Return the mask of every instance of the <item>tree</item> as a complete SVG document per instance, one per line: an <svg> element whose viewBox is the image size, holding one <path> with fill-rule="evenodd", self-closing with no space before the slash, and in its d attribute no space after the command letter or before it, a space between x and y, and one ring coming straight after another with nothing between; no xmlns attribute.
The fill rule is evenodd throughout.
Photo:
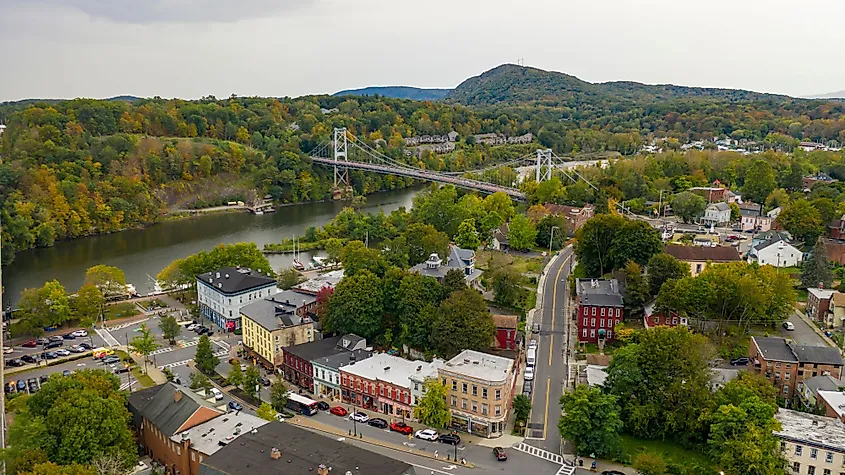
<svg viewBox="0 0 845 475"><path fill-rule="evenodd" d="M602 214L589 219L576 233L575 251L578 261L584 268L588 277L595 277L600 276L613 268L611 253L618 229L624 226L625 218L611 214Z"/></svg>
<svg viewBox="0 0 845 475"><path fill-rule="evenodd" d="M210 251L202 251L182 259L175 260L157 275L157 279L162 282L165 288L186 284L194 284L198 275L216 270L223 267L240 267L249 268L269 276L274 276L272 269L266 257L255 243L237 243L228 245L222 244L217 246Z"/></svg>
<svg viewBox="0 0 845 475"><path fill-rule="evenodd" d="M732 222L737 220L740 219L741 213L741 211L739 206L736 202L733 202L729 203L730 211L731 209L730 219Z"/></svg>
<svg viewBox="0 0 845 475"><path fill-rule="evenodd" d="M816 198L810 201L810 203L819 213L820 219L823 226L826 226L838 217L838 204L830 198L824 197Z"/></svg>
<svg viewBox="0 0 845 475"><path fill-rule="evenodd" d="M101 264L91 267L86 272L84 284L91 284L98 288L106 298L117 296L121 296L126 294L126 283L123 271L116 267Z"/></svg>
<svg viewBox="0 0 845 475"><path fill-rule="evenodd" d="M513 407L516 421L527 421L530 414L531 408L531 400L527 395L523 394L519 394L514 397L513 402Z"/></svg>
<svg viewBox="0 0 845 475"><path fill-rule="evenodd" d="M256 412L256 415L261 418L268 421L275 421L277 412L270 404L266 402L262 402Z"/></svg>
<svg viewBox="0 0 845 475"><path fill-rule="evenodd" d="M338 333L354 333L370 340L375 339L383 330L382 320L384 316L381 279L365 268L354 275L346 277L337 285L329 303L329 309L326 321L326 330Z"/></svg>
<svg viewBox="0 0 845 475"><path fill-rule="evenodd" d="M91 284L84 284L70 300L72 318L79 321L81 326L89 328L98 320L105 302L105 298L98 288Z"/></svg>
<svg viewBox="0 0 845 475"><path fill-rule="evenodd" d="M674 214L682 219L686 223L693 221L696 217L700 216L704 213L707 203L703 197L691 192L684 191L684 192L673 195L670 200L671 207Z"/></svg>
<svg viewBox="0 0 845 475"><path fill-rule="evenodd" d="M213 387L213 385L206 375L200 372L195 373L191 373L189 377L189 388L196 391L203 390L206 395L208 395L208 391Z"/></svg>
<svg viewBox="0 0 845 475"><path fill-rule="evenodd" d="M418 400L417 405L414 409L414 415L421 423L428 427L443 428L447 427L451 419L451 413L446 401L448 393L446 386L436 378L427 380L424 384L424 394L422 398Z"/></svg>
<svg viewBox="0 0 845 475"><path fill-rule="evenodd" d="M168 341L170 345L174 345L176 342L176 338L180 335L182 327L173 316L160 317L159 327L162 332L164 339Z"/></svg>
<svg viewBox="0 0 845 475"><path fill-rule="evenodd" d="M244 373L242 372L240 364L236 363L231 365L226 379L228 383L232 385L236 388L239 388L244 382Z"/></svg>
<svg viewBox="0 0 845 475"><path fill-rule="evenodd" d="M810 258L803 261L801 275L801 282L804 287L809 288L828 288L832 285L833 277L832 267L830 261L828 260L824 243L821 239L818 239L813 248Z"/></svg>
<svg viewBox="0 0 845 475"><path fill-rule="evenodd" d="M689 276L690 270L689 265L664 252L653 255L649 260L647 267L647 277L651 295L656 297L663 283L671 279L678 279Z"/></svg>
<svg viewBox="0 0 845 475"><path fill-rule="evenodd" d="M34 335L43 335L44 327L53 326L59 326L69 320L71 316L70 302L63 286L57 280L52 280L45 283L43 287L36 289L31 288L23 290L18 306L19 323L24 332Z"/></svg>
<svg viewBox="0 0 845 475"><path fill-rule="evenodd" d="M377 276L383 276L387 268L387 264L384 258L378 250L366 248L364 243L360 241L350 241L345 245L341 254L341 259L344 269L344 276L349 277L353 276L362 271L366 270Z"/></svg>
<svg viewBox="0 0 845 475"><path fill-rule="evenodd" d="M762 204L769 195L777 186L776 179L776 173L770 164L766 160L760 159L756 159L751 165L747 171L743 188L743 198L749 201Z"/></svg>
<svg viewBox="0 0 845 475"><path fill-rule="evenodd" d="M643 307L650 297L649 291L650 291L649 285L645 277L642 272L642 267L634 261L629 261L624 269L625 281L626 282L624 303L626 308L626 314L639 314L643 311Z"/></svg>
<svg viewBox="0 0 845 475"><path fill-rule="evenodd" d="M143 356L144 360L144 371L146 374L146 364L149 355L160 347L155 336L151 334L151 330L146 325L142 323L139 328L141 334L136 336L130 341L128 346L130 350Z"/></svg>
<svg viewBox="0 0 845 475"><path fill-rule="evenodd" d="M283 290L288 290L303 281L303 276L294 267L288 267L286 268L280 269L277 275L277 286Z"/></svg>
<svg viewBox="0 0 845 475"><path fill-rule="evenodd" d="M328 238L324 243L324 247L327 253L327 257L330 262L341 262L341 254L343 251L343 241L337 238Z"/></svg>
<svg viewBox="0 0 845 475"><path fill-rule="evenodd" d="M407 245L408 259L408 264L412 266L426 261L431 254L436 254L442 258L447 257L449 250L449 235L439 231L433 226L429 224L419 223L411 223L401 235L404 239Z"/></svg>
<svg viewBox="0 0 845 475"><path fill-rule="evenodd" d="M326 325L326 321L330 307L330 302L335 288L326 286L319 290L316 296L315 308L315 312L318 318L318 320L322 325Z"/></svg>
<svg viewBox="0 0 845 475"><path fill-rule="evenodd" d="M478 236L474 219L470 218L462 221L458 229L458 232L455 238L455 242L460 248L475 250L481 245L481 241Z"/></svg>
<svg viewBox="0 0 845 475"><path fill-rule="evenodd" d="M534 196L536 203L555 203L566 194L560 180L556 175L549 180L545 180L538 185Z"/></svg>
<svg viewBox="0 0 845 475"><path fill-rule="evenodd" d="M480 293L473 289L456 290L445 300L440 304L440 311L434 319L432 331L432 340L438 355L444 358L451 358L464 349L480 350L489 347L493 338L495 330L490 313Z"/></svg>
<svg viewBox="0 0 845 475"><path fill-rule="evenodd" d="M821 219L820 212L805 199L798 199L789 204L785 209L783 209L776 219L777 225L791 233L793 237L807 243L814 243L824 230L824 224Z"/></svg>
<svg viewBox="0 0 845 475"><path fill-rule="evenodd" d="M558 250L562 248L566 240L567 227L565 218L562 216L549 214L544 216L538 221L536 227L537 231L536 244L545 249L551 248L553 250ZM552 228L555 228L552 237ZM553 242L549 243L552 238Z"/></svg>
<svg viewBox="0 0 845 475"><path fill-rule="evenodd" d="M633 465L639 475L665 475L667 472L666 462L658 455L650 453L643 453L638 455L634 458Z"/></svg>
<svg viewBox="0 0 845 475"><path fill-rule="evenodd" d="M506 221L514 215L514 209L513 202L507 194L503 192L496 192L484 198L484 205L488 212L491 213L495 212Z"/></svg>
<svg viewBox="0 0 845 475"><path fill-rule="evenodd" d="M522 276L511 267L503 267L494 272L492 278L492 286L495 302L511 307L521 306L524 293L522 286Z"/></svg>
<svg viewBox="0 0 845 475"><path fill-rule="evenodd" d="M465 276L461 270L457 269L449 269L443 279L444 294L447 296L456 291L466 289L467 287Z"/></svg>
<svg viewBox="0 0 845 475"><path fill-rule="evenodd" d="M625 219L624 223L616 232L610 252L610 258L615 269L621 269L626 266L629 261L633 261L641 266L646 265L651 257L664 249L658 231L648 223L643 221Z"/></svg>
<svg viewBox="0 0 845 475"><path fill-rule="evenodd" d="M211 341L205 333L200 338L198 343L194 360L197 368L203 373L207 375L213 374L220 361L214 354Z"/></svg>
<svg viewBox="0 0 845 475"><path fill-rule="evenodd" d="M25 472L18 472L22 475L99 475L92 467L85 465L76 463L60 465L52 462L45 462L32 466L31 469ZM120 473L125 473L125 466Z"/></svg>
<svg viewBox="0 0 845 475"><path fill-rule="evenodd" d="M251 397L255 397L258 391L257 387L260 383L260 373L258 367L255 365L251 365L247 367L247 370L243 374L243 379L244 391Z"/></svg>
<svg viewBox="0 0 845 475"><path fill-rule="evenodd" d="M510 248L517 250L531 250L536 244L537 229L524 215L520 214L513 217L509 225L508 241Z"/></svg>
<svg viewBox="0 0 845 475"><path fill-rule="evenodd" d="M604 394L597 388L590 388L585 385L579 385L573 392L565 393L560 400L562 415L558 424L558 428L562 437L573 443L576 453L580 455L594 454L598 457L605 458L611 458L617 456L621 450L621 441L620 432L623 426L616 396Z"/></svg>
<svg viewBox="0 0 845 475"><path fill-rule="evenodd" d="M272 407L278 412L282 412L285 408L287 403L289 390L281 377L279 377L271 384L270 391L270 399Z"/></svg>
<svg viewBox="0 0 845 475"><path fill-rule="evenodd" d="M764 403L758 397L753 397L736 405L730 404L719 406L715 412L709 416L710 427L708 445L710 453L721 466L730 473L740 473L758 475L777 473L783 470L785 464L778 446L778 440L772 432L780 429L780 424L774 417L777 405Z"/></svg>

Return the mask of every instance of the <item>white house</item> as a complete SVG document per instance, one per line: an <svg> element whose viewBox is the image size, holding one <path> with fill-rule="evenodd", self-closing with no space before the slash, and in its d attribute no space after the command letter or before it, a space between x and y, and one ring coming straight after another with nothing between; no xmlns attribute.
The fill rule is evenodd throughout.
<svg viewBox="0 0 845 475"><path fill-rule="evenodd" d="M730 222L731 214L731 209L728 203L722 202L716 202L707 206L703 220L706 225L717 225Z"/></svg>
<svg viewBox="0 0 845 475"><path fill-rule="evenodd" d="M338 399L340 399L340 368L372 357L372 352L362 348L351 351L346 351L327 356L316 358L311 361L313 370L314 386L314 393L318 395Z"/></svg>
<svg viewBox="0 0 845 475"><path fill-rule="evenodd" d="M410 374L409 378L411 382L411 405L416 406L425 393L425 382L429 379L437 379L439 370L445 365L445 361L441 359L435 358L429 364L421 360L416 372Z"/></svg>
<svg viewBox="0 0 845 475"><path fill-rule="evenodd" d="M241 328L241 317L240 310L244 306L274 294L278 292L275 279L258 271L246 268L237 268L225 267L213 272L204 273L196 276L197 284L198 303L201 315L226 331L231 332Z"/></svg>
<svg viewBox="0 0 845 475"><path fill-rule="evenodd" d="M782 211L781 207L777 207L767 212L766 214L769 218L776 219Z"/></svg>
<svg viewBox="0 0 845 475"><path fill-rule="evenodd" d="M791 267L798 266L802 261L802 252L794 246L779 237L775 237L754 246L749 253L749 262L755 262L761 265L771 265L777 267Z"/></svg>

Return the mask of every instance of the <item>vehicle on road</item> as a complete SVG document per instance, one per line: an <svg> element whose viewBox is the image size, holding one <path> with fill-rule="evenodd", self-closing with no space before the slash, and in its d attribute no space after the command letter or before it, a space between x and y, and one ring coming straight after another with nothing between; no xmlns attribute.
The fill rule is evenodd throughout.
<svg viewBox="0 0 845 475"><path fill-rule="evenodd" d="M507 455L505 451L502 447L497 447L493 448L493 453L497 460L498 461L506 461L507 459Z"/></svg>
<svg viewBox="0 0 845 475"><path fill-rule="evenodd" d="M373 427L384 429L388 427L388 423L386 420L379 418L368 419L367 424Z"/></svg>
<svg viewBox="0 0 845 475"><path fill-rule="evenodd" d="M439 434L435 430L431 429L426 429L422 430L418 430L413 437L424 440L435 441L439 439Z"/></svg>
<svg viewBox="0 0 845 475"><path fill-rule="evenodd" d="M101 363L105 365L108 365L120 362L120 358L116 356L112 355L113 356L108 356L102 359Z"/></svg>
<svg viewBox="0 0 845 475"><path fill-rule="evenodd" d="M338 416L345 417L348 413L348 411L344 408L340 406L335 406L330 409L330 413L331 413Z"/></svg>
<svg viewBox="0 0 845 475"><path fill-rule="evenodd" d="M88 350L92 350L93 348L93 346L87 343L82 342L77 345L87 351Z"/></svg>
<svg viewBox="0 0 845 475"><path fill-rule="evenodd" d="M362 412L356 412L351 415L350 418L352 420L363 423L367 422L369 420L369 416Z"/></svg>
<svg viewBox="0 0 845 475"><path fill-rule="evenodd" d="M460 444L461 439L457 434L451 433L446 434L442 434L439 438L439 442L448 444L452 445L456 445Z"/></svg>
<svg viewBox="0 0 845 475"><path fill-rule="evenodd" d="M74 345L68 348L68 350L72 353L81 353L85 352L85 349L79 345Z"/></svg>
<svg viewBox="0 0 845 475"><path fill-rule="evenodd" d="M59 349L55 351L60 357L69 356L70 356L71 352L66 349Z"/></svg>
<svg viewBox="0 0 845 475"><path fill-rule="evenodd" d="M749 358L747 357L742 357L734 359L730 360L730 365L733 366L737 366L741 365L744 366L748 364L749 362Z"/></svg>
<svg viewBox="0 0 845 475"><path fill-rule="evenodd" d="M6 354L10 354L14 352L14 349L10 347L5 347L4 345L3 349L3 353Z"/></svg>
<svg viewBox="0 0 845 475"><path fill-rule="evenodd" d="M524 375L524 380L527 381L532 381L534 378L534 367L532 366L528 366L525 368Z"/></svg>
<svg viewBox="0 0 845 475"><path fill-rule="evenodd" d="M615 470L609 470L605 471L603 471L602 470L601 475L625 475L624 472L619 471Z"/></svg>
<svg viewBox="0 0 845 475"><path fill-rule="evenodd" d="M242 372L245 372L247 369L247 365L245 364L240 364L240 368Z"/></svg>
<svg viewBox="0 0 845 475"><path fill-rule="evenodd" d="M197 327L198 325L195 323L190 323L192 324L188 324L185 328L189 331L194 331Z"/></svg>
<svg viewBox="0 0 845 475"><path fill-rule="evenodd" d="M88 332L85 330L77 330L71 333L72 336L79 338L88 336Z"/></svg>
<svg viewBox="0 0 845 475"><path fill-rule="evenodd" d="M794 331L795 329L794 323L787 321L783 323L783 327L787 330L790 331Z"/></svg>
<svg viewBox="0 0 845 475"><path fill-rule="evenodd" d="M21 358L22 361L26 363L34 364L39 362L40 360L39 356L37 354L34 354L30 355L23 355Z"/></svg>
<svg viewBox="0 0 845 475"><path fill-rule="evenodd" d="M50 351L48 351L43 354L44 359L56 359L58 358L58 354L56 352Z"/></svg>
<svg viewBox="0 0 845 475"><path fill-rule="evenodd" d="M63 340L52 340L45 345L44 344L44 349L58 348L59 347L63 346Z"/></svg>
<svg viewBox="0 0 845 475"><path fill-rule="evenodd" d="M243 410L243 406L237 402L235 401L229 401L228 406L229 409L235 411L239 411Z"/></svg>
<svg viewBox="0 0 845 475"><path fill-rule="evenodd" d="M395 422L389 425L391 431L399 432L405 435L409 435L409 434L413 433L413 427L410 426L402 422Z"/></svg>
<svg viewBox="0 0 845 475"><path fill-rule="evenodd" d="M34 339L27 341L20 345L23 347L30 348L35 348L37 345L38 344L36 340Z"/></svg>
<svg viewBox="0 0 845 475"><path fill-rule="evenodd" d="M287 401L285 407L286 407L296 413L311 416L318 412L319 403L305 396L296 393L292 391L289 391ZM346 413L343 414L345 417Z"/></svg>
<svg viewBox="0 0 845 475"><path fill-rule="evenodd" d="M529 348L526 353L526 361L528 366L534 366L536 362L536 349Z"/></svg>
<svg viewBox="0 0 845 475"><path fill-rule="evenodd" d="M49 377L48 375L43 375L39 376L39 383L43 384L44 382L48 381Z"/></svg>
<svg viewBox="0 0 845 475"><path fill-rule="evenodd" d="M538 344L537 340L530 340L529 345L528 343L528 348L536 350Z"/></svg>
<svg viewBox="0 0 845 475"><path fill-rule="evenodd" d="M69 376L73 373L69 370L66 369L62 371L62 375L65 376Z"/></svg>
<svg viewBox="0 0 845 475"><path fill-rule="evenodd" d="M262 377L258 379L262 385L262 386L267 387L271 386L272 383L271 382L269 378L264 378Z"/></svg>
<svg viewBox="0 0 845 475"><path fill-rule="evenodd" d="M114 374L121 374L128 373L130 370L128 365L124 365L112 364L110 368Z"/></svg>
<svg viewBox="0 0 845 475"><path fill-rule="evenodd" d="M531 393L533 389L533 381L531 380L526 380L524 381L523 390L523 394L529 397L530 397Z"/></svg>
<svg viewBox="0 0 845 475"><path fill-rule="evenodd" d="M537 334L539 334L540 330L540 323L535 323L533 324L532 333Z"/></svg>
<svg viewBox="0 0 845 475"><path fill-rule="evenodd" d="M330 408L329 404L323 401L319 401L317 404L317 408L320 410L324 411L328 411Z"/></svg>
<svg viewBox="0 0 845 475"><path fill-rule="evenodd" d="M221 391L216 388L212 388L208 391L214 396L215 401L219 401L223 400L223 395Z"/></svg>

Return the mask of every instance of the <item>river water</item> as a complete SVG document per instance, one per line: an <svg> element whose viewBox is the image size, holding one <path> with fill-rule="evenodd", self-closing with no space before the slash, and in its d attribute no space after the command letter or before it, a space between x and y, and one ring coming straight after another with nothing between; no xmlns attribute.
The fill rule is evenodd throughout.
<svg viewBox="0 0 845 475"><path fill-rule="evenodd" d="M42 286L47 280L58 279L69 292L75 292L83 283L85 271L90 267L99 264L115 266L124 271L127 282L134 285L139 293L144 294L152 290L154 276L174 260L204 250L208 250L221 243L254 242L261 248L265 244L300 235L310 226L320 227L332 219L348 202L323 202L281 207L274 213L258 216L245 212L217 213L164 222L147 228L60 242L49 248L34 249L17 254L13 263L3 269L3 305L14 305L19 299L22 289ZM402 206L410 209L413 197L421 190L421 187L371 194L362 210L376 212L381 209L388 213ZM270 262L274 269L291 265L293 255L269 255ZM306 263L312 256L303 251L301 261Z"/></svg>

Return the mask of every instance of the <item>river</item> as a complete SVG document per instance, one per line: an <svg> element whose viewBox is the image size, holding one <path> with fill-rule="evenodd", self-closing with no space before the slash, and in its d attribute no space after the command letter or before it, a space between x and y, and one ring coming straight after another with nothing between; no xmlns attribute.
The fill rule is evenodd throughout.
<svg viewBox="0 0 845 475"><path fill-rule="evenodd" d="M244 212L216 213L169 221L142 229L59 242L52 247L35 249L18 253L13 263L3 269L3 305L13 305L19 300L21 291L26 288L42 286L47 280L58 279L69 292L75 292L83 283L85 272L89 267L99 264L115 266L124 271L127 283L133 284L139 293L144 294L152 290L153 282L151 278L174 260L204 250L208 250L221 243L254 242L261 248L265 244L300 235L310 226L318 227L330 221L349 202L323 202L279 207L276 212L259 216ZM403 206L410 209L413 197L423 188L417 187L368 195L364 211L376 212L381 209L388 213ZM291 265L293 255L273 255L268 257L274 269ZM303 251L301 260L306 263L312 255Z"/></svg>

